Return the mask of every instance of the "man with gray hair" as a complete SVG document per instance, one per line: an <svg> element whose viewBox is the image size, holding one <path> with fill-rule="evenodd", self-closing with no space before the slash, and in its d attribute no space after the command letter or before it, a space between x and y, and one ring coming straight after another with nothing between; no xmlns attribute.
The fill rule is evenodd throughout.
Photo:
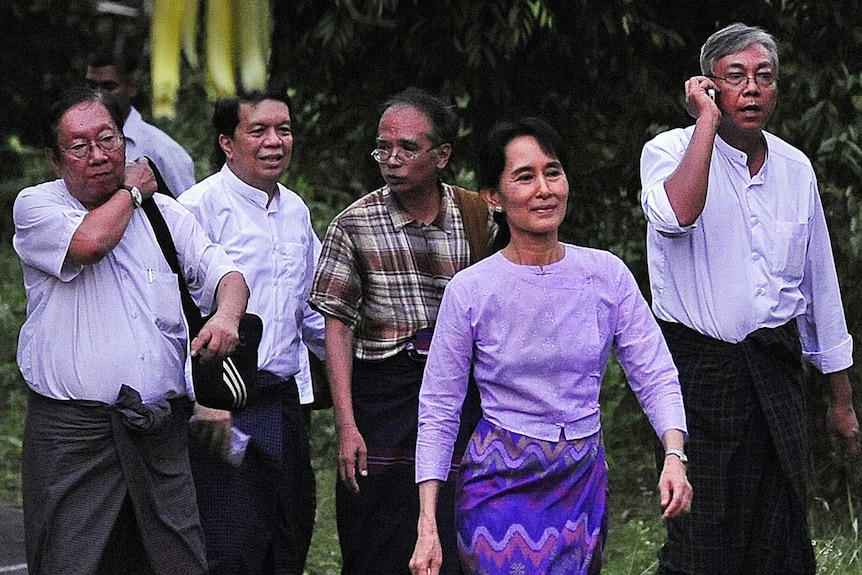
<svg viewBox="0 0 862 575"><path fill-rule="evenodd" d="M340 481L336 489L336 512L343 562L342 575L392 575L409 573L408 565L416 539L419 514L419 498L414 469L418 418L418 397L428 348L443 291L451 276L482 256L496 227L485 204L478 195L440 181L439 172L447 165L459 127L455 112L434 96L415 88L408 88L383 104L373 156L387 185L360 198L335 218L327 229L309 303L325 316L327 366L332 394L338 448ZM442 488L437 518L444 552L443 575L460 574L454 528L453 481L447 481ZM469 404L462 410L461 448L478 420L478 405Z"/></svg>
<svg viewBox="0 0 862 575"><path fill-rule="evenodd" d="M776 106L779 62L775 39L762 29L736 23L714 33L701 48L701 73L685 83L686 106L696 125L661 133L645 145L641 160L642 206L648 220L647 245L653 306L679 370L690 435L687 451L690 461L689 478L695 492L690 516L668 521L668 539L660 553L659 574L813 574L817 570L806 518L806 472L808 461L803 359L828 377L831 400L826 423L836 453L850 457L859 453L858 421L854 411L847 369L852 363L852 341L846 327L828 232L811 163L800 151L763 129Z"/></svg>

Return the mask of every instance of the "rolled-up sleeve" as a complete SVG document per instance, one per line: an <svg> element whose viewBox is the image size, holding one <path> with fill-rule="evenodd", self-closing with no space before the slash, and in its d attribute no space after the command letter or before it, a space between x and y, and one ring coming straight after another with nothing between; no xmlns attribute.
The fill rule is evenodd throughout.
<svg viewBox="0 0 862 575"><path fill-rule="evenodd" d="M797 318L803 350L803 356L815 369L825 374L843 370L852 365L853 342L847 328L833 255L825 217L816 184L812 182L810 194L811 214L809 221L809 235L803 279L799 287L807 304L805 313Z"/></svg>
<svg viewBox="0 0 862 575"><path fill-rule="evenodd" d="M360 318L359 310L362 299L362 285L353 243L348 233L335 221L330 224L323 242L322 251L315 273L309 300L310 306L326 316L332 316L354 329L359 324Z"/></svg>
<svg viewBox="0 0 862 575"><path fill-rule="evenodd" d="M680 226L665 189L664 184L679 164L689 139L682 139L685 133L683 130L672 130L657 136L645 145L642 151L640 166L642 187L641 198L642 208L649 224L660 233L670 236L685 235L698 226L696 223L687 227Z"/></svg>

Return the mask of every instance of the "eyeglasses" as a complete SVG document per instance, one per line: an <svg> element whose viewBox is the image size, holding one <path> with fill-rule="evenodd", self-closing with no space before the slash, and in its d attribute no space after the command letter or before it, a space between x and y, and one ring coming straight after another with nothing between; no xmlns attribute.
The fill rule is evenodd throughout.
<svg viewBox="0 0 862 575"><path fill-rule="evenodd" d="M115 151L120 148L123 141L123 137L117 134L111 133L102 136L95 141L85 142L80 142L67 148L61 148L63 151L68 153L74 157L80 159L84 159L88 157L93 146L97 146L102 151L106 153Z"/></svg>
<svg viewBox="0 0 862 575"><path fill-rule="evenodd" d="M753 80L758 88L763 89L773 88L776 84L777 78L775 74L771 72L763 72L757 73L751 76L738 72L732 72L723 77L715 75L709 75L710 78L721 80L725 82L734 88L741 88L748 85L749 80Z"/></svg>
<svg viewBox="0 0 862 575"><path fill-rule="evenodd" d="M444 145L446 143L442 143L431 147L423 151L415 151L400 149L395 155L395 160L402 164L406 164L411 162L421 155ZM377 147L371 152L371 156L379 163L385 163L392 157L394 148L390 147Z"/></svg>

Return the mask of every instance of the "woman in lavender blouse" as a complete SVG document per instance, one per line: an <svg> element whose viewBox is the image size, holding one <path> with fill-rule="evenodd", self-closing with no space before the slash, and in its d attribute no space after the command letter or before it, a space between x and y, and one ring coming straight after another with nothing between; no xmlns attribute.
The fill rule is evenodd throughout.
<svg viewBox="0 0 862 575"><path fill-rule="evenodd" d="M686 424L677 373L658 327L633 277L621 260L608 252L565 244L558 241L558 228L566 213L568 186L560 137L546 122L532 117L496 125L481 148L478 175L480 191L492 209L505 213L512 237L506 248L456 275L448 284L442 301L421 391L416 463L421 505L418 541L409 567L415 575L437 574L442 560L435 515L439 484L449 475L461 406L472 370L480 392L483 415L461 460L455 515L462 566L468 574L599 574L607 528L607 474L598 403L600 385L610 353L613 349L640 403L665 448L666 456L658 487L665 519L687 513L693 493L686 477L684 447Z"/></svg>

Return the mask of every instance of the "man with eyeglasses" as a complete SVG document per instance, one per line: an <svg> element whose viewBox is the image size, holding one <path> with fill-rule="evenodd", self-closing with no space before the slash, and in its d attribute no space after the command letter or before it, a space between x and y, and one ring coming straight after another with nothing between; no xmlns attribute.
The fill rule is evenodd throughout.
<svg viewBox="0 0 862 575"><path fill-rule="evenodd" d="M25 541L31 575L94 575L104 573L207 573L204 537L199 518L187 447L192 392L188 354L199 354L203 361L231 354L238 341L238 325L249 295L243 276L225 252L209 240L191 213L170 198L154 194L158 184L145 159L126 164L120 108L111 96L81 88L64 94L47 112L43 134L47 155L59 178L21 190L15 201L13 245L22 262L28 303L27 316L19 337L18 364L29 389L22 462ZM178 259L194 301L213 316L190 342L176 277L163 255L141 203L155 201L174 237Z"/></svg>
<svg viewBox="0 0 862 575"><path fill-rule="evenodd" d="M442 182L437 173L447 165L458 129L458 118L450 108L426 92L411 87L383 104L373 157L378 163L386 185L353 203L332 221L326 234L309 302L325 316L327 365L332 393L338 445L339 482L336 487L337 525L343 560L342 574L407 574L416 537L419 514L418 488L415 483L415 448L418 420L418 398L428 346L444 288L454 274L482 255L496 228L487 206L475 195ZM444 486L437 512L444 549L443 573L460 573L454 530L453 481ZM475 397L462 409L462 444L478 419ZM482 240L471 243L468 221L479 222Z"/></svg>
<svg viewBox="0 0 862 575"><path fill-rule="evenodd" d="M807 430L803 360L827 376L831 387L826 424L836 454L853 457L859 453L859 424L853 408L847 368L852 364L852 341L846 327L828 232L811 162L798 150L763 129L777 103L778 55L775 39L762 29L737 23L713 33L701 48L701 74L685 82L686 108L695 119L695 126L667 131L646 144L641 158L642 204L648 223L647 248L654 310L679 370L689 427L688 474L694 493L690 516L668 521L668 538L660 553L659 574L751 574L766 575L813 574L817 570L806 517Z"/></svg>

